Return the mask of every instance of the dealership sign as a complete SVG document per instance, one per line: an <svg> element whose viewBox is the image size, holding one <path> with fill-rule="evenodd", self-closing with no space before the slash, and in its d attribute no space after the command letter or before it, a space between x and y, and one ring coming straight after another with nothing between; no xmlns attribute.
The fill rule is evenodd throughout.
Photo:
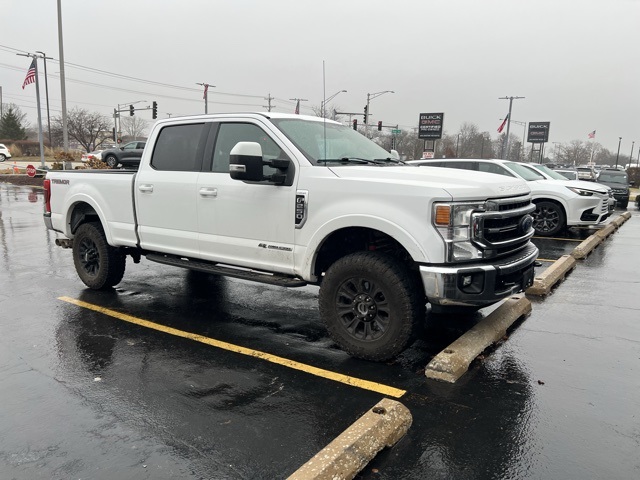
<svg viewBox="0 0 640 480"><path fill-rule="evenodd" d="M532 143L544 143L548 142L550 125L550 122L530 122L528 129L527 142Z"/></svg>
<svg viewBox="0 0 640 480"><path fill-rule="evenodd" d="M444 113L421 113L419 119L418 137L421 139L429 139L433 140L442 138L443 123Z"/></svg>

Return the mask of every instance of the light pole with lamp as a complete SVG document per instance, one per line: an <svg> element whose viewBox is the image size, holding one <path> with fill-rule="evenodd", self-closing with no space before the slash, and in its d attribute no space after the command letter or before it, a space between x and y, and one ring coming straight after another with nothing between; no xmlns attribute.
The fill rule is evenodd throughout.
<svg viewBox="0 0 640 480"><path fill-rule="evenodd" d="M341 93L344 93L348 91L346 90L340 90L326 99L321 102L321 114L324 119L326 116L326 111L325 111L327 103L329 102Z"/></svg>
<svg viewBox="0 0 640 480"><path fill-rule="evenodd" d="M622 137L619 137L619 143L617 152L616 161L615 167L617 168L618 166L619 154L620 150L621 142Z"/></svg>
<svg viewBox="0 0 640 480"><path fill-rule="evenodd" d="M365 108L364 120L365 126L365 132L368 138L369 134L369 128L368 124L369 110L370 100L371 100L386 93L395 93L394 91L386 90L374 93L367 93L367 102Z"/></svg>
<svg viewBox="0 0 640 480"><path fill-rule="evenodd" d="M40 51L36 51L36 53L41 54L43 59L44 64L45 84L46 99L47 113L48 135L50 148L53 148L51 135L50 118L49 100L48 91L48 80L46 62L47 59L52 59L51 57L47 57L45 53Z"/></svg>

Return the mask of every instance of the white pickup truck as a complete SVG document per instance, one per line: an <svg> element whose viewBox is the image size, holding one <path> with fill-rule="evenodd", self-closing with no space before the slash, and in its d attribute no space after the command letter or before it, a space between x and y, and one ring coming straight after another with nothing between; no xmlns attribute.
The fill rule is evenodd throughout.
<svg viewBox="0 0 640 480"><path fill-rule="evenodd" d="M533 206L528 185L519 179L481 173L406 165L361 134L338 123L314 117L272 113L199 115L158 121L150 134L138 170L50 171L45 180L45 224L59 234L55 244L72 249L74 265L81 280L92 289L111 288L123 279L127 255L137 264L141 257L169 265L288 287L319 285L319 312L333 340L350 355L371 360L386 360L398 354L408 345L425 319L427 301L434 309L483 308L527 287L532 281L537 249L531 242Z"/></svg>

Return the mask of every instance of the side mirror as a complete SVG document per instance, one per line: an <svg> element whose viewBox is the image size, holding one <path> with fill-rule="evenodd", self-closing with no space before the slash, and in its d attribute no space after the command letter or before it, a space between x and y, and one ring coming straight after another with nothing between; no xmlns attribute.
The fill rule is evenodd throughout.
<svg viewBox="0 0 640 480"><path fill-rule="evenodd" d="M398 152L397 151L392 149L390 152L392 158L399 161L400 160L400 156Z"/></svg>
<svg viewBox="0 0 640 480"><path fill-rule="evenodd" d="M286 172L290 166L290 161L277 159L271 160L264 160L262 154L262 149L259 143L255 142L238 142L233 148L230 153L230 161L229 170L231 178L237 180L253 182L260 182L267 181L276 184L283 184L286 179ZM267 165L280 171L270 176L264 176L263 167Z"/></svg>

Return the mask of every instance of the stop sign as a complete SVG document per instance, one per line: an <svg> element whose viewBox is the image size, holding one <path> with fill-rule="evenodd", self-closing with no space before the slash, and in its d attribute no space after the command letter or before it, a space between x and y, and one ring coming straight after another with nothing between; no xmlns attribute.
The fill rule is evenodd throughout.
<svg viewBox="0 0 640 480"><path fill-rule="evenodd" d="M29 164L26 168L27 175L30 177L35 177L36 173L36 169L33 165Z"/></svg>

